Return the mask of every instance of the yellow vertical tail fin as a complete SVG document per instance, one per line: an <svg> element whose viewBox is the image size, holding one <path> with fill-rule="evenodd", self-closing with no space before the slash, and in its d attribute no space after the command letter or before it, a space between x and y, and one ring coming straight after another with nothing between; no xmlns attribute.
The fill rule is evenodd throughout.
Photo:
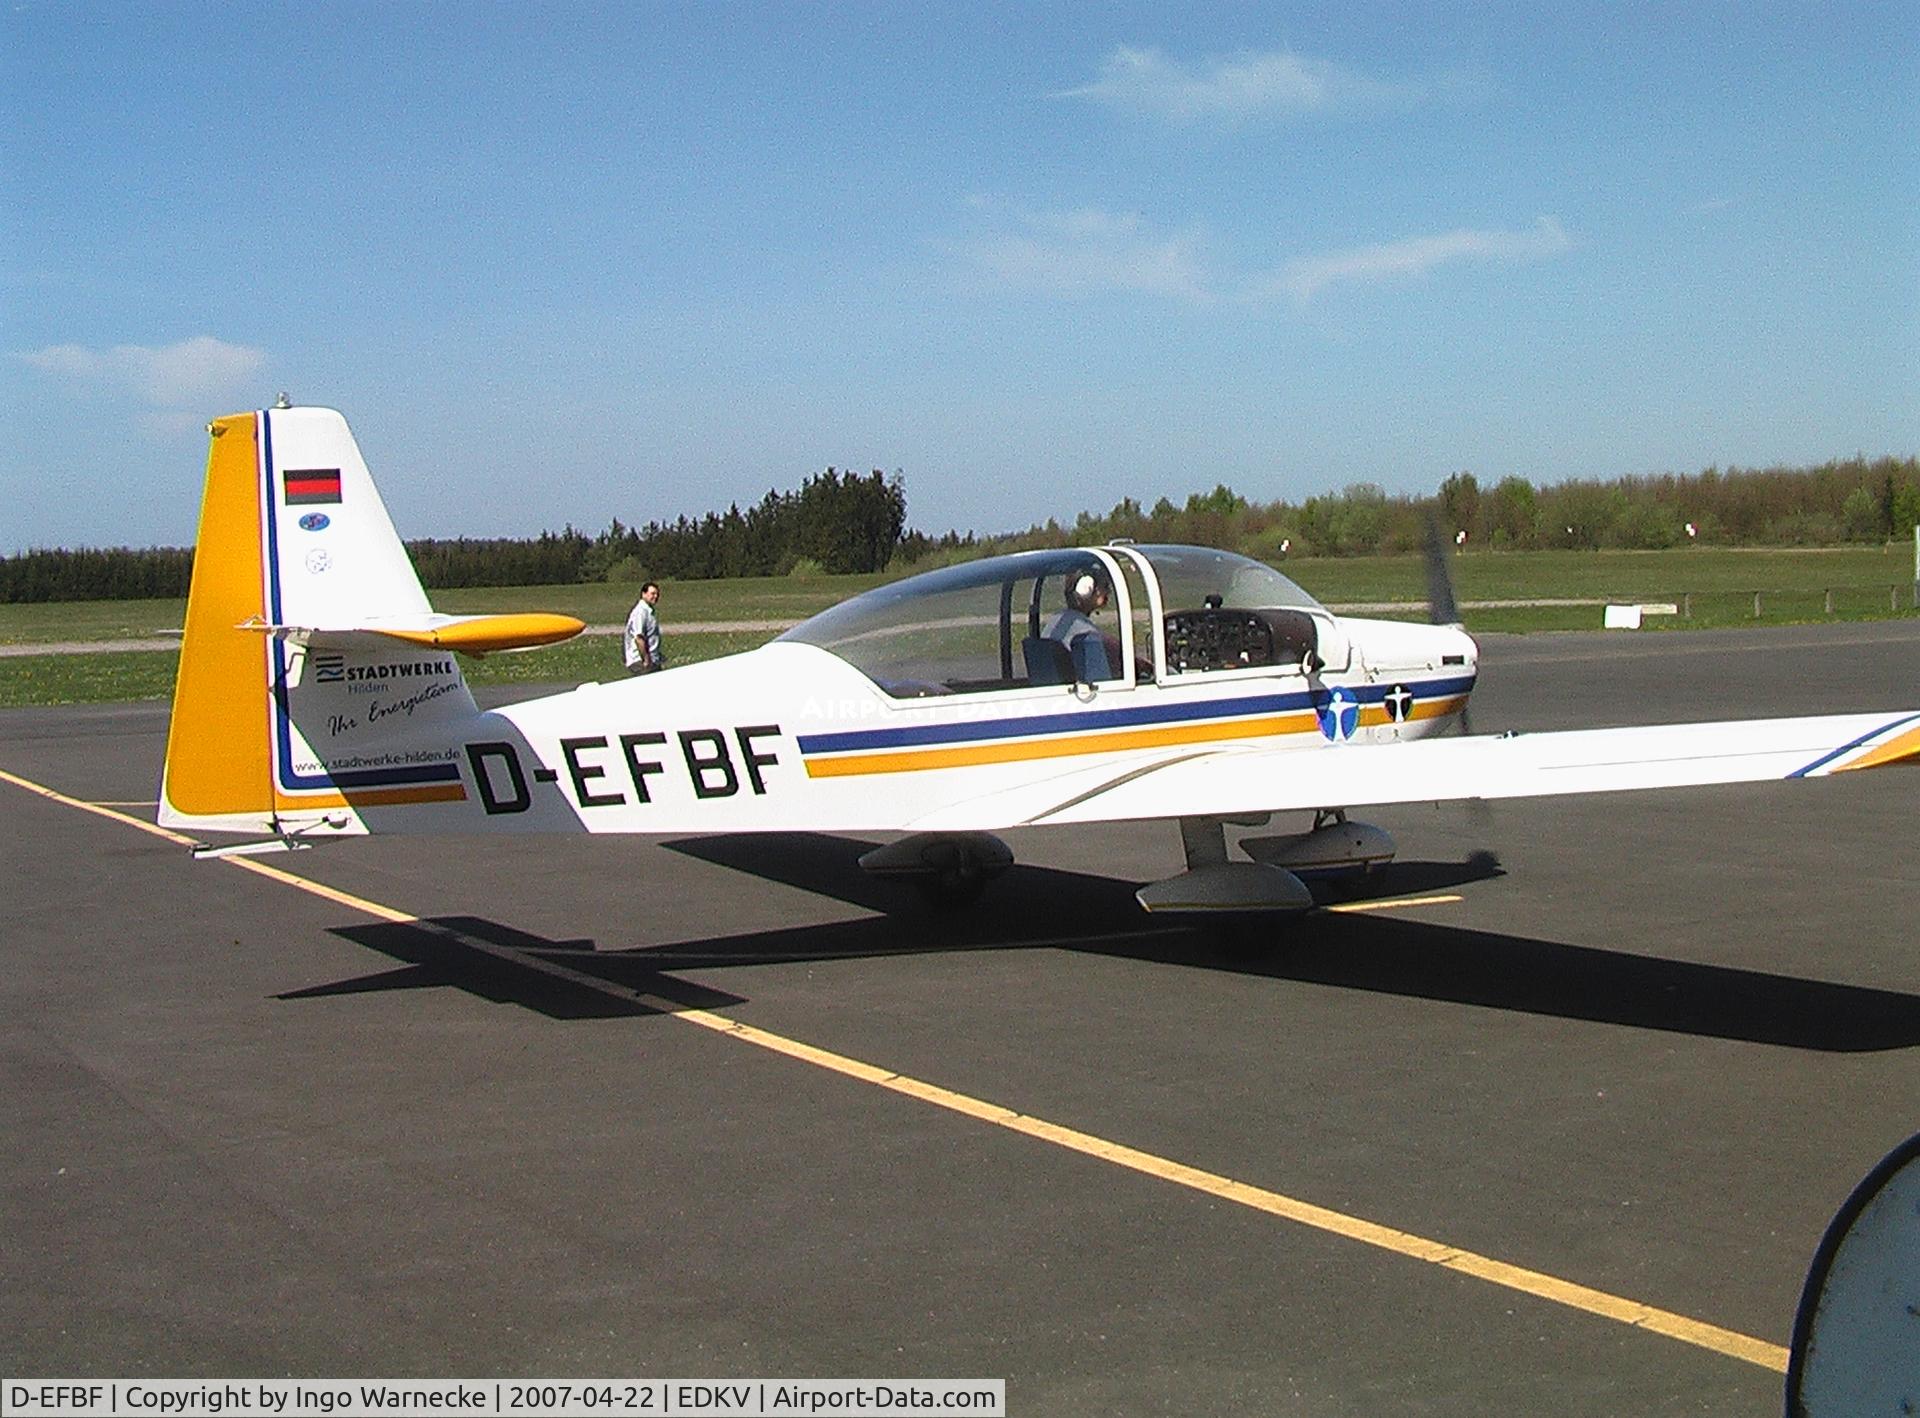
<svg viewBox="0 0 1920 1418"><path fill-rule="evenodd" d="M160 819L163 824L214 826L239 831L271 831L274 795L270 749L268 639L240 626L261 621L265 612L262 536L259 414L219 418L209 425L210 450L162 784Z"/></svg>
<svg viewBox="0 0 1920 1418"><path fill-rule="evenodd" d="M464 802L455 735L458 726L477 711L455 658L455 649L496 647L506 631L435 615L344 419L332 409L282 408L215 419L158 815L163 825L280 836L366 832L362 810ZM578 622L556 629L535 626L549 640Z"/></svg>

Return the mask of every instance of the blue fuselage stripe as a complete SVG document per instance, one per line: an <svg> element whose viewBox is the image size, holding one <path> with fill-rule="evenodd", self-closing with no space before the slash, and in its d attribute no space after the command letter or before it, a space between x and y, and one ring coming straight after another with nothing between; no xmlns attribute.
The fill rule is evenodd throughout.
<svg viewBox="0 0 1920 1418"><path fill-rule="evenodd" d="M909 726L799 736L798 745L803 754L914 747L1169 724L1221 718L1260 716L1320 710L1332 700L1334 688L1197 701L967 722ZM1447 698L1470 692L1475 677L1464 676L1428 682L1400 681L1419 699ZM1361 705L1383 703L1394 684L1375 684L1337 687Z"/></svg>

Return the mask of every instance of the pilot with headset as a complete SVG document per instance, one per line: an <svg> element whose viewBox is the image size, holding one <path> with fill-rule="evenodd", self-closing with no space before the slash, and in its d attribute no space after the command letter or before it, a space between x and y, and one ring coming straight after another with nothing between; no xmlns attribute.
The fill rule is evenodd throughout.
<svg viewBox="0 0 1920 1418"><path fill-rule="evenodd" d="M1116 679L1105 637L1091 616L1106 609L1110 600L1110 590L1105 575L1096 567L1070 573L1066 581L1065 606L1054 618L1045 630L1045 638L1066 646L1071 657L1076 678L1086 684Z"/></svg>

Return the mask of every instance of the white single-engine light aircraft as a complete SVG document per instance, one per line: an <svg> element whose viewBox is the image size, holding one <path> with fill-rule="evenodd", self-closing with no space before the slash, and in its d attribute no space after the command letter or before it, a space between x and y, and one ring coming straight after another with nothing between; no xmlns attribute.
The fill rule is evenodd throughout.
<svg viewBox="0 0 1920 1418"><path fill-rule="evenodd" d="M1215 549L1123 544L998 556L911 577L852 598L751 652L482 712L466 686L457 657L554 643L584 629L578 619L549 615L450 616L433 612L342 415L327 409L282 407L215 420L161 796L161 824L255 836L201 855L283 849L365 833L870 831L906 834L861 859L869 871L912 879L934 896L962 900L1012 860L996 829L1155 818L1179 824L1187 870L1137 892L1147 910L1254 912L1310 907L1300 873L1375 866L1393 855L1388 834L1345 815L1370 804L1563 794L1816 776L1920 757L1920 711L1478 737L1436 736L1459 727L1477 671L1477 644L1459 628L1338 617L1269 566ZM1313 813L1310 831L1259 841L1259 860L1230 859L1223 828L1288 809Z"/></svg>

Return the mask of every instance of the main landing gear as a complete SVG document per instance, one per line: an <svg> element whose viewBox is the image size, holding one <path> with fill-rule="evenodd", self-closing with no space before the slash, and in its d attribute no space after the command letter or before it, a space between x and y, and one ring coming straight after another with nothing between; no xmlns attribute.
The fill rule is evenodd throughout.
<svg viewBox="0 0 1920 1418"><path fill-rule="evenodd" d="M1266 814L1255 818L1181 818L1179 824L1188 867L1182 874L1141 887L1135 896L1144 909L1158 913L1219 913L1236 916L1304 911L1315 903L1301 875L1371 871L1393 858L1393 839L1381 828L1349 820L1343 808L1316 811L1312 828L1304 833L1245 839L1240 845L1249 860L1230 860L1224 830L1227 824L1257 826L1265 824Z"/></svg>
<svg viewBox="0 0 1920 1418"><path fill-rule="evenodd" d="M1151 913L1254 917L1308 910L1315 902L1302 876L1369 873L1392 859L1395 845L1383 828L1350 820L1343 809L1321 809L1307 832L1245 838L1239 844L1245 860L1230 859L1225 826L1263 826L1269 817L1193 817L1178 819L1187 868L1178 875L1140 887L1135 896L1141 906ZM966 907L1013 864L1013 852L1001 838L985 832L916 833L867 851L857 861L870 875L909 884L932 906L948 911Z"/></svg>
<svg viewBox="0 0 1920 1418"><path fill-rule="evenodd" d="M873 849L858 858L859 867L877 877L905 882L913 886L930 905L943 910L961 909L975 901L988 884L1013 864L1013 852L1000 838L985 832L917 833Z"/></svg>

